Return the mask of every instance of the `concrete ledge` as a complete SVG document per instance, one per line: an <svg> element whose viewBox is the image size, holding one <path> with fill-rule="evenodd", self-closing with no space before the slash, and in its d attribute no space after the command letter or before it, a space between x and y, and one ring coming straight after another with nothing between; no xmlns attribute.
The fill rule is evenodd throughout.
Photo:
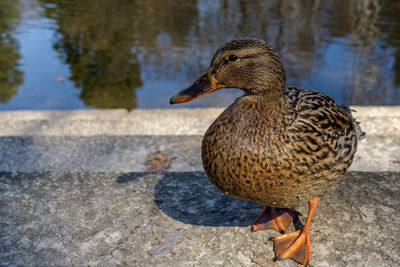
<svg viewBox="0 0 400 267"><path fill-rule="evenodd" d="M4 128L0 135L5 136L23 136L27 135L56 136L82 136L105 135L202 135L215 118L222 112L222 109L211 108L209 109L176 109L154 110L135 110L128 112L125 110L86 110L64 111L28 111L0 112L0 127Z"/></svg>
<svg viewBox="0 0 400 267"><path fill-rule="evenodd" d="M223 109L207 109L142 110L135 110L129 113L123 110L91 110L69 111L32 111L0 112L0 171L21 171L25 172L38 171L144 171L146 160L149 154L159 151L167 153L171 162L171 171L203 171L200 156L200 149L201 137L212 122ZM351 107L356 110L355 116L361 123L363 129L367 134L367 138L360 143L351 171L400 171L400 107Z"/></svg>
<svg viewBox="0 0 400 267"><path fill-rule="evenodd" d="M139 109L128 112L125 110L85 110L63 111L22 111L0 112L0 136L30 136L34 135L47 136L82 136L105 135L203 135L205 131L208 127L223 110L219 108L199 108L197 109L179 109L147 110ZM357 120L362 122L362 127L370 135L397 136L400 131L400 107L380 106L363 107L359 106L352 107L356 111L355 116Z"/></svg>

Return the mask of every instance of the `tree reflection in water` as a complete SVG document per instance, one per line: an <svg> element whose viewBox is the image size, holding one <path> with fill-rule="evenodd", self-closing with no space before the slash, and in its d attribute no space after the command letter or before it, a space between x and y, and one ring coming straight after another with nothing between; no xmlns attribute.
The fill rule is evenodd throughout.
<svg viewBox="0 0 400 267"><path fill-rule="evenodd" d="M145 0L39 0L46 16L54 21L55 31L54 48L58 51L63 61L69 65L72 80L75 87L81 90L80 97L85 104L98 108L121 108L132 109L137 106L136 90L153 82L178 81L182 84L188 84L207 69L212 54L224 42L235 37L246 36L261 38L268 41L279 53L286 69L289 83L302 87L312 84L313 88L333 95L346 104L400 104L400 1L380 0L256 0L252 1L238 0ZM10 47L15 52L1 53L1 57L7 57L15 77L9 79L14 86L1 86L1 101L8 99L16 92L16 86L21 82L22 74L16 69L18 57L15 42L5 40L2 34L2 47ZM214 98L203 98L198 101L210 101L200 106L219 106L217 93ZM146 88L155 98L164 88ZM163 107L169 107L167 98ZM11 12L6 12L7 16L13 16ZM332 47L337 47L332 55ZM7 20L2 16L0 21ZM1 32L7 31L0 27Z"/></svg>
<svg viewBox="0 0 400 267"><path fill-rule="evenodd" d="M128 1L105 1L55 0L42 2L55 4L46 9L46 15L57 21L57 39L54 47L60 53L62 58L70 66L71 78L77 88L82 89L80 97L86 105L98 108L116 108L121 107L129 110L136 107L136 97L134 89L143 85L140 76L140 67L136 54L131 52L131 47L134 41L130 25L124 21L129 17L129 8L123 3Z"/></svg>
<svg viewBox="0 0 400 267"><path fill-rule="evenodd" d="M135 89L143 85L141 77L141 67L138 58L138 50L133 48L138 39L145 43L149 50L154 45L159 31L165 30L169 34L178 42L184 37L191 23L185 23L185 19L181 19L178 14L193 13L196 5L188 5L186 0L176 1L162 1L158 5L143 1L133 1L119 0L115 1L99 0L82 1L78 0L50 0L43 3L51 3L55 5L46 8L46 15L57 21L57 40L54 46L60 53L62 57L70 66L71 75L70 79L74 82L76 87L82 89L80 97L86 105L98 108L125 108L129 110L136 107L136 98ZM184 2L192 9L177 12L181 7L180 2Z"/></svg>
<svg viewBox="0 0 400 267"><path fill-rule="evenodd" d="M16 19L20 17L20 12L18 8L19 4L19 1L13 0L2 0L0 4L0 103L5 104L17 93L17 87L23 83L23 72L18 69L18 61L20 57L18 53L18 45L16 41L12 36L12 32L15 27Z"/></svg>

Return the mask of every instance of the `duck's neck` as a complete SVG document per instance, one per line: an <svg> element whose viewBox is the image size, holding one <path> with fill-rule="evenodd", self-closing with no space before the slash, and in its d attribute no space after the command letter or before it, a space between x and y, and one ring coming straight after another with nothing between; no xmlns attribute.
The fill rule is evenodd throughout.
<svg viewBox="0 0 400 267"><path fill-rule="evenodd" d="M268 114L272 116L279 117L283 112L286 107L286 101L284 92L281 94L267 94L263 95L259 94L256 95L252 94L245 94L242 98L241 102L246 106L250 106L248 108L260 111L264 114Z"/></svg>
<svg viewBox="0 0 400 267"><path fill-rule="evenodd" d="M250 95L252 94L257 95L263 98L265 102L271 103L275 103L285 99L285 74L283 70L281 71L283 72L269 73L265 75L260 75L257 80L250 83L248 83L252 85L246 90L244 90L246 94Z"/></svg>
<svg viewBox="0 0 400 267"><path fill-rule="evenodd" d="M275 105L279 105L282 104L285 98L285 94L284 87L282 87L278 86L280 87L270 88L267 90L263 91L262 95L261 93L260 95L266 103Z"/></svg>
<svg viewBox="0 0 400 267"><path fill-rule="evenodd" d="M276 130L281 128L283 122L282 117L285 110L285 104L284 99L278 98L277 101L270 101L266 100L263 96L257 95L244 95L228 108L228 114L235 114L231 116L239 116L236 114L240 114L241 122L238 127L238 132L249 127L262 127L266 134L276 134Z"/></svg>
<svg viewBox="0 0 400 267"><path fill-rule="evenodd" d="M250 91L245 91L245 95L252 96L256 97L253 99L258 99L258 100L266 105L271 106L280 106L285 100L285 90L283 86L281 85L275 85L278 87L264 87L255 93L253 92L255 91L248 92Z"/></svg>

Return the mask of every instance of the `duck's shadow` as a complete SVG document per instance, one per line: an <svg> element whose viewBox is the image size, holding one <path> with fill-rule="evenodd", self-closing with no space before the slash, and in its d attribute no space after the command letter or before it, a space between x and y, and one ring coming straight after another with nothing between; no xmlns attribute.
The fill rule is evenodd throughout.
<svg viewBox="0 0 400 267"><path fill-rule="evenodd" d="M235 199L225 196L214 187L203 172L168 172L156 185L154 191L154 200L159 208L166 214L176 220L189 224L207 226L249 226L263 208L261 205L252 202ZM139 177L133 173L118 177L117 182L123 183L134 180Z"/></svg>

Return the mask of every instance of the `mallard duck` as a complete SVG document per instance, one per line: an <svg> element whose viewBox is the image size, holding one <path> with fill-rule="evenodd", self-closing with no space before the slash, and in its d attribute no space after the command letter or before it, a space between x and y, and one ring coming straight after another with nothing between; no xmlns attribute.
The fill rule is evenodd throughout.
<svg viewBox="0 0 400 267"><path fill-rule="evenodd" d="M207 175L213 184L222 192L231 197L253 201L266 206L252 225L252 230L274 229L283 233L293 221L298 219L298 212L293 208L308 201L309 207L308 217L303 227L295 232L287 233L273 238L275 255L274 260L289 258L305 265L310 261L310 229L311 221L321 195L339 180L350 166L357 148L357 142L364 134L354 120L348 107L338 105L328 96L320 92L287 87L285 83L285 71L277 54L266 42L256 39L236 39L226 43L216 51L207 72L189 87L179 92L170 99L171 104L183 103L222 88L239 88L245 93L220 114L208 129L202 141L202 162ZM260 223L264 216L268 217L266 223Z"/></svg>

